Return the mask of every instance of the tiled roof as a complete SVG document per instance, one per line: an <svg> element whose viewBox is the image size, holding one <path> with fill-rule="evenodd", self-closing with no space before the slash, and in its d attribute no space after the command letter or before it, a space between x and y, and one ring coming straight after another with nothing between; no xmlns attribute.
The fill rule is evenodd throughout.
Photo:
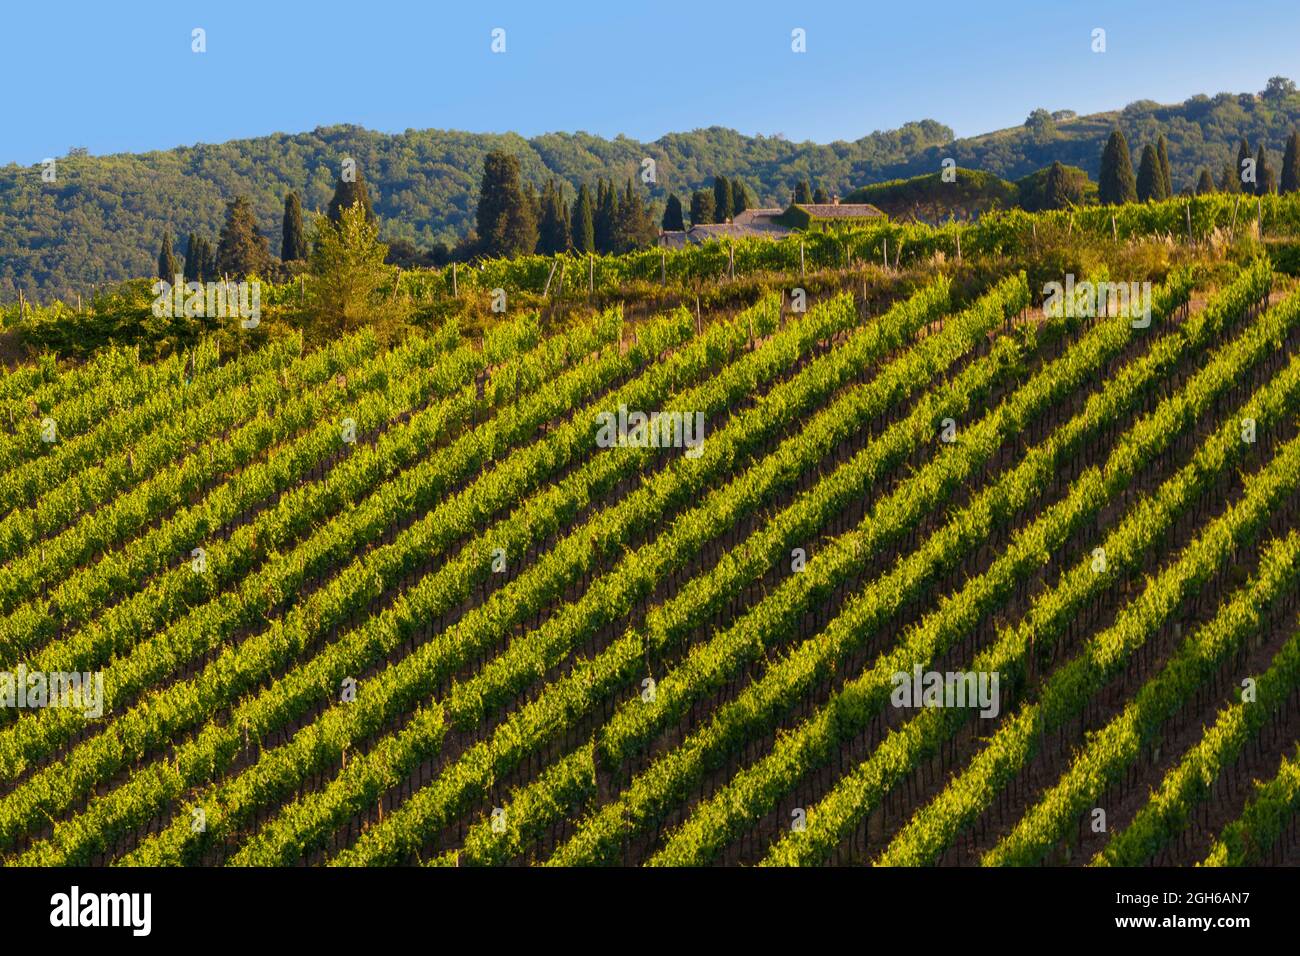
<svg viewBox="0 0 1300 956"><path fill-rule="evenodd" d="M679 248L689 243L699 244L711 239L765 237L770 238L781 238L791 234L792 230L788 227L772 222L765 217L756 217L740 222L695 225L684 231L668 231L661 233L660 244L672 248Z"/></svg>
<svg viewBox="0 0 1300 956"><path fill-rule="evenodd" d="M753 208L747 209L733 217L733 225L749 225L764 222L780 215L785 211L780 208Z"/></svg>
<svg viewBox="0 0 1300 956"><path fill-rule="evenodd" d="M800 203L795 205L813 218L824 219L849 218L877 218L885 215L880 209L870 204L846 204L826 203L820 204Z"/></svg>

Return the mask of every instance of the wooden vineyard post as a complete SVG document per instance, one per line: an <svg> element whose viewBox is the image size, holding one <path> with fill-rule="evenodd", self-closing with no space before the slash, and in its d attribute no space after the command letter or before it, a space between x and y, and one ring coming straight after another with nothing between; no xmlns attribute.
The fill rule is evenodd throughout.
<svg viewBox="0 0 1300 956"><path fill-rule="evenodd" d="M589 297L594 295L594 256L589 252Z"/></svg>
<svg viewBox="0 0 1300 956"><path fill-rule="evenodd" d="M956 255L959 265L962 261L961 238L960 228L956 232Z"/></svg>
<svg viewBox="0 0 1300 956"><path fill-rule="evenodd" d="M453 262L452 277L452 288L453 298L458 297L457 276L457 263Z"/></svg>
<svg viewBox="0 0 1300 956"><path fill-rule="evenodd" d="M553 262L544 287L543 294L543 298L547 298L549 295L549 288L557 267L558 267L558 259Z"/></svg>
<svg viewBox="0 0 1300 956"><path fill-rule="evenodd" d="M401 267L399 266L396 273L392 295L390 298L390 303L395 303L397 296L400 283Z"/></svg>
<svg viewBox="0 0 1300 956"><path fill-rule="evenodd" d="M1111 218L1113 240L1117 241L1118 239L1116 218L1113 212Z"/></svg>
<svg viewBox="0 0 1300 956"><path fill-rule="evenodd" d="M661 285L666 286L666 250L661 250Z"/></svg>
<svg viewBox="0 0 1300 956"><path fill-rule="evenodd" d="M800 242L800 272L801 278L805 277L805 245L803 239Z"/></svg>
<svg viewBox="0 0 1300 956"><path fill-rule="evenodd" d="M734 272L734 243L729 245L729 279L733 281L735 277Z"/></svg>
<svg viewBox="0 0 1300 956"><path fill-rule="evenodd" d="M1190 199L1185 207L1187 230L1188 245L1193 245L1192 225L1190 211Z"/></svg>
<svg viewBox="0 0 1300 956"><path fill-rule="evenodd" d="M1262 196L1257 196L1257 221L1258 235L1261 240L1263 237L1262 206Z"/></svg>
<svg viewBox="0 0 1300 956"><path fill-rule="evenodd" d="M888 237L884 235L882 245L882 254L884 267L887 271L889 267L888 252Z"/></svg>
<svg viewBox="0 0 1300 956"><path fill-rule="evenodd" d="M304 275L300 273L299 276L299 297L300 305L304 300L305 293L304 282Z"/></svg>
<svg viewBox="0 0 1300 956"><path fill-rule="evenodd" d="M1231 238L1235 239L1235 221L1237 217L1240 202L1240 198L1238 195L1234 203L1232 218L1231 219L1229 232Z"/></svg>

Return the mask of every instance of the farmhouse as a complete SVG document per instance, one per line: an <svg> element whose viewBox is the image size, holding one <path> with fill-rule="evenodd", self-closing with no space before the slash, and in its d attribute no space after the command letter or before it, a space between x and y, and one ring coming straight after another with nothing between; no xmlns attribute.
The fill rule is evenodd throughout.
<svg viewBox="0 0 1300 956"><path fill-rule="evenodd" d="M694 225L683 231L660 231L659 245L669 248L682 248L689 244L700 244L713 239L730 238L783 238L797 231L825 231L838 227L863 225L886 218L882 211L870 204L840 204L837 199L821 204L802 203L794 204L783 210L779 207L747 209L726 223Z"/></svg>

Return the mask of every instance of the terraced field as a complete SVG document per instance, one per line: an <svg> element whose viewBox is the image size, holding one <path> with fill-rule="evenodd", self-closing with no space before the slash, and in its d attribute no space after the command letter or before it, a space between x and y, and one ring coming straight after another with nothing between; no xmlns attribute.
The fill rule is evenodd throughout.
<svg viewBox="0 0 1300 956"><path fill-rule="evenodd" d="M1122 317L1080 318L1034 310L1025 277L1014 274L961 299L943 278L888 303L826 295L800 314L774 295L737 314L668 313L632 325L615 309L558 332L525 315L471 343L453 329L386 349L364 332L307 354L292 341L224 361L211 349L150 366L115 352L71 371L42 364L0 378L0 667L15 698L0 708L0 857L7 865L1170 864L1298 863L1300 604L1300 295L1260 262L1213 286L1198 272L1175 272L1153 292L1149 327ZM905 683L965 674L984 700L899 699ZM35 691L70 673L103 683L102 714Z"/></svg>

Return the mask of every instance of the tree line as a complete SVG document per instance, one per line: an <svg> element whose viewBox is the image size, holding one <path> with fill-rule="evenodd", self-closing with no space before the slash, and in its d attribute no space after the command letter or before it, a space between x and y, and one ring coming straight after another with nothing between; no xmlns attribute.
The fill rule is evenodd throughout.
<svg viewBox="0 0 1300 956"><path fill-rule="evenodd" d="M1219 192L1261 196L1276 192L1287 193L1300 191L1300 135L1294 129L1287 140L1280 176L1273 168L1262 143L1253 156L1247 137L1240 138L1235 161L1225 164L1217 183L1208 167L1201 167L1195 183L1176 192L1172 183L1165 135L1160 135L1156 143L1148 143L1143 148L1135 175L1127 139L1118 128L1110 134L1102 153L1098 188L1099 200L1105 204L1156 201L1179 195L1196 195Z"/></svg>
<svg viewBox="0 0 1300 956"><path fill-rule="evenodd" d="M563 181L549 180L541 192L523 180L517 156L497 150L485 156L474 227L455 247L423 252L399 240L385 248L386 262L407 267L532 254L620 254L653 245L659 230L685 230L687 211L675 194L669 192L657 228L654 207L629 177L620 189L613 180L598 179L593 189L584 183L570 201ZM1300 134L1293 130L1287 142L1280 175L1273 169L1262 143L1254 154L1245 136L1239 141L1235 163L1226 164L1217 181L1204 166L1195 184L1176 191L1172 179L1165 135L1144 146L1135 172L1126 136L1117 127L1109 136L1101 156L1097 199L1106 204L1152 201L1217 191L1255 195L1300 191ZM165 229L158 259L158 276L169 280L182 273L187 281L209 281L225 276L266 275L277 279L300 270L292 264L308 261L311 252L300 197L294 191L285 195L279 259L271 255L266 237L259 231L250 199L240 195L227 204L225 221L215 243L200 234L188 234L183 265L176 255L171 230ZM751 206L751 194L741 180L716 175L711 190L695 190L689 197L690 224L728 223ZM1042 209L1064 208L1082 203L1084 186L1074 169L1056 160L1046 172ZM325 220L337 227L343 210L360 203L368 223L376 219L362 172L338 181ZM791 203L827 203L831 197L804 177L791 191Z"/></svg>
<svg viewBox="0 0 1300 956"><path fill-rule="evenodd" d="M583 183L570 202L563 182L549 180L541 193L523 182L518 157L509 153L494 150L485 157L474 228L453 250L451 258L465 260L480 257L506 257L536 253L550 255L568 252L607 254L620 254L654 244L658 234L651 204L629 177L621 188L612 180L598 179L594 189Z"/></svg>

